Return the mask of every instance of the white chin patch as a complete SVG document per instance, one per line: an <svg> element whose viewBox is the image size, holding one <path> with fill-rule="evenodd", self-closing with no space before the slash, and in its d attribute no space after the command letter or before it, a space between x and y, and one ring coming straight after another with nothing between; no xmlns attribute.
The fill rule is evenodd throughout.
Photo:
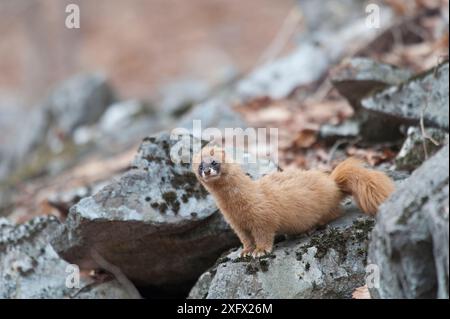
<svg viewBox="0 0 450 319"><path fill-rule="evenodd" d="M217 177L218 175L217 171L211 168L210 170L210 174L208 175L207 176L203 170L202 172L202 178L206 179L214 177Z"/></svg>

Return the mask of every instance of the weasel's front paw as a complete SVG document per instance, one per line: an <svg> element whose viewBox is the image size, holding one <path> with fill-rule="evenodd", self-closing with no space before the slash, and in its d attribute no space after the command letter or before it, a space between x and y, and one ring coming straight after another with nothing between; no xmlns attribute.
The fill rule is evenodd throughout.
<svg viewBox="0 0 450 319"><path fill-rule="evenodd" d="M246 247L244 247L241 252L240 255L240 257L246 257L252 255L252 253L254 249L255 248L249 247L244 248Z"/></svg>
<svg viewBox="0 0 450 319"><path fill-rule="evenodd" d="M270 253L271 251L270 249L260 248L256 248L252 253L252 257L257 258L264 256Z"/></svg>

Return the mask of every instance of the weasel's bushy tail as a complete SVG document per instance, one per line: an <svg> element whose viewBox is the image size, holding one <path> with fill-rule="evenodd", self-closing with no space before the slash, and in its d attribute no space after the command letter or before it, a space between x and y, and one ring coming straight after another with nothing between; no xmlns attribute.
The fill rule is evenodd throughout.
<svg viewBox="0 0 450 319"><path fill-rule="evenodd" d="M381 172L365 168L362 162L354 158L349 158L341 163L332 171L331 176L335 181L340 189L346 194L352 195L360 208L366 213L370 215L375 215L379 206L394 190L394 183L387 175Z"/></svg>

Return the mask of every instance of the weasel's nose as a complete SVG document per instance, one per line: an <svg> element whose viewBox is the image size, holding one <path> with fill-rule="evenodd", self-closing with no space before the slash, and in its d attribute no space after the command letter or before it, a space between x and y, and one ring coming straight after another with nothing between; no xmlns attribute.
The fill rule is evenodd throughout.
<svg viewBox="0 0 450 319"><path fill-rule="evenodd" d="M204 171L204 174L207 176L209 176L211 172L210 168L206 168Z"/></svg>

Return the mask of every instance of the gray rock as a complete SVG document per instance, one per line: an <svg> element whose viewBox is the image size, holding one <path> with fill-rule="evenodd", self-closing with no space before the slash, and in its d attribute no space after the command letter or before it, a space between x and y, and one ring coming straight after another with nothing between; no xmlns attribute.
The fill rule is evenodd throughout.
<svg viewBox="0 0 450 319"><path fill-rule="evenodd" d="M441 130L430 128L426 130L426 134L434 140L432 141L428 138L424 138L420 128L416 127L408 127L407 137L395 160L396 169L412 171L421 165L426 159L426 155L431 156L439 150L442 146L442 144L448 144L448 134L447 134ZM424 146L427 149L425 154ZM438 142L437 146L434 142Z"/></svg>
<svg viewBox="0 0 450 319"><path fill-rule="evenodd" d="M367 58L353 58L344 62L337 68L333 72L331 76L331 80L335 88L348 100L355 110L361 109L361 99L374 92L390 85L397 85L409 79L412 75L410 71L397 68L394 66L377 62Z"/></svg>
<svg viewBox="0 0 450 319"><path fill-rule="evenodd" d="M295 52L287 56L258 68L247 77L238 83L237 90L239 97L245 101L260 97L268 96L273 99L280 99L285 97L291 93L297 87L315 82L327 69L330 63L327 53L321 48L312 44L306 43L298 48Z"/></svg>
<svg viewBox="0 0 450 319"><path fill-rule="evenodd" d="M222 130L226 128L247 128L247 125L241 115L232 109L233 99L230 95L232 93L224 92L222 94L215 98L208 100L203 103L194 106L192 110L182 117L176 126L180 128L184 128L194 133L197 137L201 137L193 131L193 121L200 121L202 130L209 128L217 128Z"/></svg>
<svg viewBox="0 0 450 319"><path fill-rule="evenodd" d="M21 123L22 125L9 126L5 133L8 137L5 144L0 143L0 182L16 177L22 179L34 174L38 175L45 171L51 171L61 163L53 163L54 155L62 153L66 146L70 149L70 145L65 145L65 137L71 136L77 127L91 124L97 121L103 113L115 99L113 91L103 76L86 74L76 76L67 80L54 90L47 99L31 111L25 109L17 112L9 112L9 122L14 123Z"/></svg>
<svg viewBox="0 0 450 319"><path fill-rule="evenodd" d="M49 204L53 207L57 208L59 212L65 216L68 214L70 207L76 204L79 200L92 194L99 186L95 183L94 185L82 186L71 189L64 191L56 191L53 193L49 194L47 200ZM11 218L13 214L8 217Z"/></svg>
<svg viewBox="0 0 450 319"><path fill-rule="evenodd" d="M300 8L305 21L306 26L309 32L304 32L307 33L330 32L339 29L353 21L358 19L364 17L365 11L366 1L354 0L344 0L338 1L328 0L324 0L317 2L306 0L296 0Z"/></svg>
<svg viewBox="0 0 450 319"><path fill-rule="evenodd" d="M448 131L449 127L449 66L448 61L436 67L414 77L402 84L389 87L362 100L361 103L364 108L370 111L382 114L388 117L394 118L404 123L417 125L423 116L424 125L442 129Z"/></svg>
<svg viewBox="0 0 450 319"><path fill-rule="evenodd" d="M144 139L133 163L134 168L105 187L93 196L85 198L71 208L63 230L53 241L53 246L63 258L84 268L94 268L99 267L89 252L93 247L107 260L119 268L131 281L140 286L151 286L177 289L191 283L206 269L211 266L223 251L238 244L238 240L223 219L216 206L213 199L198 182L190 167L191 140L171 140L169 134L163 133L157 136ZM178 150L180 145L185 145L189 151L185 158ZM258 176L263 170L253 170L253 175ZM177 163L178 159L187 159L187 163ZM249 166L245 171L252 171ZM183 156L177 158L177 153Z"/></svg>
<svg viewBox="0 0 450 319"><path fill-rule="evenodd" d="M107 82L104 76L97 74L81 74L65 81L60 86L56 88L45 103L44 106L52 117L52 121L57 130L66 134L71 134L76 127L83 125L91 124L97 121L103 113L115 100L115 95L112 89Z"/></svg>
<svg viewBox="0 0 450 319"><path fill-rule="evenodd" d="M376 168L388 175L391 179L393 179L396 184L399 184L403 182L410 176L410 172L406 171L398 170L392 170L392 168L388 168L383 165L381 165Z"/></svg>
<svg viewBox="0 0 450 319"><path fill-rule="evenodd" d="M321 139L325 140L327 142L334 142L339 139L349 139L356 138L360 132L360 123L353 119L352 120L348 120L338 125L326 124L321 126L319 131Z"/></svg>
<svg viewBox="0 0 450 319"><path fill-rule="evenodd" d="M240 250L234 251L219 259L214 267L202 275L188 296L193 299L204 298L298 298L350 298L352 291L357 287L364 285L366 251L368 243L368 235L373 226L373 220L368 217L361 215L353 204L346 207L347 214L323 229L317 231L311 236L302 235L296 238L279 242L271 255L259 259L243 258L239 257Z"/></svg>
<svg viewBox="0 0 450 319"><path fill-rule="evenodd" d="M205 81L190 79L176 81L162 88L160 93L159 104L161 111L166 113L174 117L178 117L186 113L195 105L204 101L212 91L212 86Z"/></svg>
<svg viewBox="0 0 450 319"><path fill-rule="evenodd" d="M40 299L83 298L95 299L100 298L114 299L119 298L140 298L134 289L128 290L128 286L124 286L115 279L103 282L99 282L89 277L80 276L80 287L66 287L66 281L69 275L73 274L73 268L58 256L49 243L51 236L61 225L54 217L39 217L21 225L14 225L5 219L0 219L0 299L9 298L25 299L34 298Z"/></svg>
<svg viewBox="0 0 450 319"><path fill-rule="evenodd" d="M114 103L108 107L96 124L77 128L73 134L73 140L77 145L94 144L97 152L111 154L117 153L117 150L123 150L136 145L136 141L152 133L158 132L166 124L156 112L152 104L137 100L126 100Z"/></svg>
<svg viewBox="0 0 450 319"><path fill-rule="evenodd" d="M139 116L139 114L145 112L145 108L144 104L137 100L129 100L125 101L117 102L109 106L107 110L103 114L99 120L99 129L106 134L110 134L117 130L124 130L127 126L132 125L133 119Z"/></svg>
<svg viewBox="0 0 450 319"><path fill-rule="evenodd" d="M369 248L368 263L378 265L380 272L380 286L369 289L373 298L449 298L449 209L449 148L448 144L416 170L410 177L397 187L396 191L380 208Z"/></svg>
<svg viewBox="0 0 450 319"><path fill-rule="evenodd" d="M321 129L321 135L336 139L341 137L343 130L351 128L353 136L361 135L365 140L374 141L392 140L401 136L399 129L399 122L383 115L376 114L369 112L361 106L361 101L368 96L391 85L396 85L401 83L411 77L411 73L406 70L402 70L390 65L381 63L365 58L354 58L344 62L332 72L331 81L340 94L346 98L355 110L353 118L337 126L324 125Z"/></svg>
<svg viewBox="0 0 450 319"><path fill-rule="evenodd" d="M3 137L0 146L0 183L12 175L15 170L21 163L25 162L32 151L36 149L39 145L45 141L46 133L49 126L49 119L44 110L40 109L35 109L31 111L18 108L7 112L0 112L1 123ZM22 123L22 125L17 125L17 123Z"/></svg>
<svg viewBox="0 0 450 319"><path fill-rule="evenodd" d="M35 109L31 111L13 106L8 106L6 111L0 110L0 125L2 128L2 138L0 138L0 216L8 214L11 210L13 198L17 193L16 187L18 180L33 173L33 167L32 163L36 162L32 152L44 143L49 124L49 120L44 110L40 109Z"/></svg>

